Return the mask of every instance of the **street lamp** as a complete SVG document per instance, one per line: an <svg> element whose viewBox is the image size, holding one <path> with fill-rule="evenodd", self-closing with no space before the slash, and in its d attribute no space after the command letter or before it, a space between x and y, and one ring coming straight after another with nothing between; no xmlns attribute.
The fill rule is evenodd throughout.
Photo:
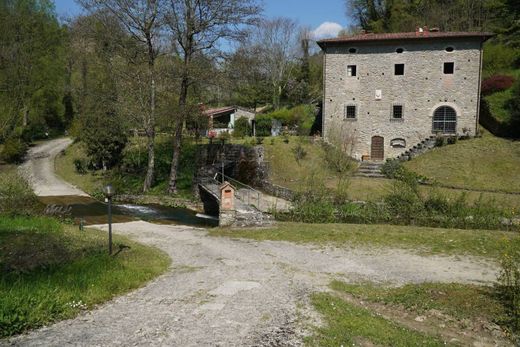
<svg viewBox="0 0 520 347"><path fill-rule="evenodd" d="M111 208L112 202L112 198L115 192L115 191L112 185L109 184L103 188L103 192L107 200L108 204L108 214L109 234L109 253L111 256L112 252L112 213Z"/></svg>

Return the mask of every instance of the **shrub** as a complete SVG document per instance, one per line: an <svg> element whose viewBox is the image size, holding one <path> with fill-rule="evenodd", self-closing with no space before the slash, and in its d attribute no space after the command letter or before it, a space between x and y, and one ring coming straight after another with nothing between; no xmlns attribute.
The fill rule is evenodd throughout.
<svg viewBox="0 0 520 347"><path fill-rule="evenodd" d="M18 163L22 162L24 158L28 148L27 144L19 138L8 138L4 144L4 147L1 154L1 158L8 163Z"/></svg>
<svg viewBox="0 0 520 347"><path fill-rule="evenodd" d="M484 73L486 76L490 76L505 72L510 70L515 67L518 63L518 58L520 55L520 49L509 46L502 44L496 44L491 42L487 42L485 46L484 53Z"/></svg>
<svg viewBox="0 0 520 347"><path fill-rule="evenodd" d="M85 145L87 154L96 168L110 168L118 164L121 160L123 151L127 143L127 133L124 126L125 123L116 115L112 113L98 113L96 112L83 119L82 128L81 140Z"/></svg>
<svg viewBox="0 0 520 347"><path fill-rule="evenodd" d="M257 137L255 138L256 142L256 145L262 145L264 141L264 138L262 137Z"/></svg>
<svg viewBox="0 0 520 347"><path fill-rule="evenodd" d="M73 160L74 168L75 166L75 171L80 174L84 174L87 172L87 168L88 164L86 160L82 158L76 158Z"/></svg>
<svg viewBox="0 0 520 347"><path fill-rule="evenodd" d="M259 137L266 137L271 136L272 120L272 118L268 115L258 115L255 120L255 135Z"/></svg>
<svg viewBox="0 0 520 347"><path fill-rule="evenodd" d="M230 136L229 132L225 131L223 132L221 132L218 137L221 142L224 143L227 141L229 141L231 138L231 134Z"/></svg>
<svg viewBox="0 0 520 347"><path fill-rule="evenodd" d="M339 148L337 146L331 145L325 142L322 142L322 146L324 147L325 159L331 169L339 173L345 174L351 171L354 167L353 163L353 159L344 152Z"/></svg>
<svg viewBox="0 0 520 347"><path fill-rule="evenodd" d="M391 179L393 179L401 176L403 172L404 168L399 160L387 160L383 165L381 168L381 173L385 175L387 177Z"/></svg>
<svg viewBox="0 0 520 347"><path fill-rule="evenodd" d="M497 75L492 77L485 79L482 83L481 91L482 95L488 95L511 88L515 81L514 77L501 75Z"/></svg>
<svg viewBox="0 0 520 347"><path fill-rule="evenodd" d="M517 332L520 331L520 242L519 242L518 238L506 242L500 263L501 268L499 272L497 289L501 299L510 319L510 325L513 331Z"/></svg>
<svg viewBox="0 0 520 347"><path fill-rule="evenodd" d="M302 145L298 143L297 146L292 149L292 151L294 155L295 160L297 161L298 165L300 165L300 160L304 159L306 157L307 153Z"/></svg>
<svg viewBox="0 0 520 347"><path fill-rule="evenodd" d="M29 183L14 170L8 170L10 171L0 173L0 214L9 215L32 215L41 211L41 206L36 196L30 186Z"/></svg>
<svg viewBox="0 0 520 347"><path fill-rule="evenodd" d="M247 118L243 117L236 119L234 126L233 137L241 138L247 136L251 135L251 127Z"/></svg>

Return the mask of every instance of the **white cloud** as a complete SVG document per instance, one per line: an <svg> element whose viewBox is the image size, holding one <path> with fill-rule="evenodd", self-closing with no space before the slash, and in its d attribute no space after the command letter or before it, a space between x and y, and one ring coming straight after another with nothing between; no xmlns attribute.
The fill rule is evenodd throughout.
<svg viewBox="0 0 520 347"><path fill-rule="evenodd" d="M314 37L316 40L326 38L336 37L338 34L343 28L340 24L333 22L324 22L319 26L312 32Z"/></svg>

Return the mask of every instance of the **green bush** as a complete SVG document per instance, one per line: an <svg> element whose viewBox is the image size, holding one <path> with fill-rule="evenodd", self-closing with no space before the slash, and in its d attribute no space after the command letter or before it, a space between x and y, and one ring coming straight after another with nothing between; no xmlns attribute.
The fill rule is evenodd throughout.
<svg viewBox="0 0 520 347"><path fill-rule="evenodd" d="M510 326L514 333L520 332L520 242L518 238L505 241L504 251L501 257L500 263L501 267L498 279L497 289L501 299L510 319Z"/></svg>
<svg viewBox="0 0 520 347"><path fill-rule="evenodd" d="M76 158L73 160L74 168L75 166L75 171L80 174L85 174L87 171L88 162L83 158Z"/></svg>
<svg viewBox="0 0 520 347"><path fill-rule="evenodd" d="M234 124L233 137L241 138L247 136L251 135L251 127L247 118L243 117L241 117L236 120Z"/></svg>
<svg viewBox="0 0 520 347"><path fill-rule="evenodd" d="M381 173L385 175L387 177L391 179L394 179L402 175L404 168L399 160L387 160L383 165L381 168Z"/></svg>
<svg viewBox="0 0 520 347"><path fill-rule="evenodd" d="M272 117L268 115L258 115L255 120L255 135L258 137L266 137L271 136L272 121Z"/></svg>
<svg viewBox="0 0 520 347"><path fill-rule="evenodd" d="M115 166L121 162L123 151L128 141L126 129L122 120L119 116L111 112L94 112L83 119L81 126L81 140L85 145L87 154L93 164L97 169L106 168L108 169Z"/></svg>
<svg viewBox="0 0 520 347"><path fill-rule="evenodd" d="M0 214L7 215L32 215L41 212L41 207L42 207L30 186L29 183L14 170L10 170L0 173Z"/></svg>
<svg viewBox="0 0 520 347"><path fill-rule="evenodd" d="M8 138L4 144L3 149L1 153L1 157L5 162L10 163L18 163L22 162L24 158L28 148L27 144L19 138Z"/></svg>
<svg viewBox="0 0 520 347"><path fill-rule="evenodd" d="M315 119L315 111L313 105L299 105L290 109L284 108L274 111L266 115L266 116L279 121L283 124L281 125L297 130L298 134L306 136L310 135L310 132Z"/></svg>
<svg viewBox="0 0 520 347"><path fill-rule="evenodd" d="M419 192L417 178L411 175L404 175L401 181L396 182L392 191L386 196L382 202L374 203L360 203L348 201L340 197L338 192L324 188L318 189L309 187L308 191L298 194L294 200L294 207L289 213L278 213L276 217L282 220L300 222L329 223L356 223L360 224L369 223L428 226L433 227L471 229L520 230L519 226L503 222L515 217L514 211L505 210L495 207L494 201L485 201L481 198L473 204L468 203L466 194L462 194L456 199L450 199L437 192L424 198Z"/></svg>
<svg viewBox="0 0 520 347"><path fill-rule="evenodd" d="M520 55L520 49L505 45L501 44L496 44L489 42L485 44L484 55L484 59L483 70L485 77L493 76L494 75L507 72L515 68L515 66L518 62L518 58Z"/></svg>
<svg viewBox="0 0 520 347"><path fill-rule="evenodd" d="M292 149L293 154L295 159L298 164L299 166L300 164L300 160L304 159L306 157L307 153L304 148L299 142L297 145L297 146Z"/></svg>

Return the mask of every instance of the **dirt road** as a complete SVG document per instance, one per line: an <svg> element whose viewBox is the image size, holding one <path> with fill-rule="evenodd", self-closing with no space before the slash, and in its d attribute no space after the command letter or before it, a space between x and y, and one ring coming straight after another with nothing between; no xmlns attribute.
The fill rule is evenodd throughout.
<svg viewBox="0 0 520 347"><path fill-rule="evenodd" d="M88 196L86 193L57 177L54 171L54 160L57 155L71 144L72 140L68 138L60 138L43 143L45 144L38 145L30 149L27 156L27 161L19 168L27 176L35 192L39 196L68 196L72 195L81 196Z"/></svg>
<svg viewBox="0 0 520 347"><path fill-rule="evenodd" d="M382 250L319 248L282 242L262 242L210 237L205 230L182 226L155 225L144 222L116 224L115 232L127 235L140 242L158 247L168 253L173 260L172 269L145 287L77 317L10 340L13 345L46 346L135 346L299 346L308 331L306 327L319 321L309 304L309 293L326 290L326 285L334 278L350 281L366 281L401 283L430 281L451 282L489 282L495 279L495 269L493 265L475 259L432 256L428 257L415 255L401 250Z"/></svg>

